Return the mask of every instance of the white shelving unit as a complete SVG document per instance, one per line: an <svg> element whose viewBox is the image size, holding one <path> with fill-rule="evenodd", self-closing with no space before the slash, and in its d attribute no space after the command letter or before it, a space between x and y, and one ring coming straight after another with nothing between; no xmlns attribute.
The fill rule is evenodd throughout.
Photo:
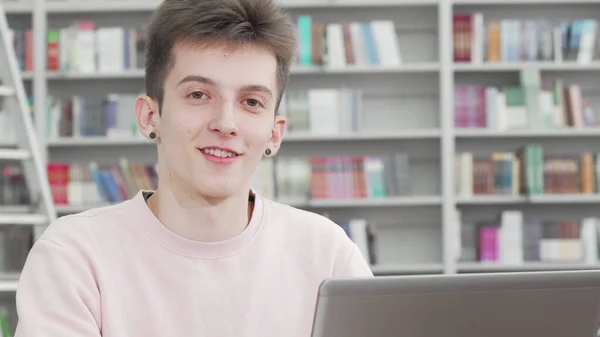
<svg viewBox="0 0 600 337"><path fill-rule="evenodd" d="M572 80L583 78L588 93L600 98L600 61L582 65L574 62L520 62L505 64L453 64L452 15L458 12L483 12L485 17L527 19L547 16L551 18L600 18L600 0L375 0L371 1L357 0L281 0L293 15L308 14L320 22L390 19L396 23L403 63L400 67L350 67L346 69L331 69L324 67L294 67L288 89L307 89L313 87L342 87L364 89L364 131L356 134L318 136L307 134L286 135L280 156L353 155L404 152L409 155L413 195L401 198L364 200L323 200L292 203L296 206L328 214L335 219L362 217L378 223L378 264L373 266L374 272L381 274L442 273L595 268L599 266L538 264L522 266L489 266L456 263L454 210L459 209L466 219L490 217L505 209L518 209L532 215L547 214L600 214L600 196L540 196L533 198L518 196L456 196L454 189L454 153L462 151L487 153L506 150L513 151L516 147L532 141L559 151L590 149L600 144L600 129L564 130L534 130L502 132L483 130L455 130L453 118L454 84L507 83L515 82L521 69L534 68L551 77L560 76ZM55 1L33 0L35 5L18 2L9 6L14 25L22 25L23 18L45 37L47 27L62 28L79 19L94 20L97 26L112 26L126 23L130 26L146 23L157 1ZM35 53L35 71L24 76L33 93L36 121L45 121L46 95L81 94L139 91L143 86L143 70L136 70L123 73L65 74L44 71L46 53ZM70 139L45 141L43 125L38 127L48 161L114 162L121 156L151 162L157 157L152 143L144 139ZM64 214L81 211L87 207L62 206L57 209ZM44 39L36 38L37 50L45 50Z"/></svg>

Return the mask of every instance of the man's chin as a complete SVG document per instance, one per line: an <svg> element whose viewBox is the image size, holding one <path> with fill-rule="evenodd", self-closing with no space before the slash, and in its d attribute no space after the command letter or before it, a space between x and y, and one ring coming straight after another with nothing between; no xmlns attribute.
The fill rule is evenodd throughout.
<svg viewBox="0 0 600 337"><path fill-rule="evenodd" d="M215 200L215 201L229 198L235 195L240 190L234 186L226 184L212 184L208 186L204 185L202 186L197 186L196 191L205 198Z"/></svg>

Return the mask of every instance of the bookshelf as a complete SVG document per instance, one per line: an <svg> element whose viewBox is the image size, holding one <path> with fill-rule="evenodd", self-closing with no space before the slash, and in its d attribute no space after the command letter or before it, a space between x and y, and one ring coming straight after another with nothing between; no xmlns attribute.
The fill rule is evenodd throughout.
<svg viewBox="0 0 600 337"><path fill-rule="evenodd" d="M454 15L480 13L485 30L489 22L510 19L523 21L545 19L554 27L564 20L593 19L600 21L600 0L502 0L376 0L368 2L355 0L281 0L295 18L308 14L313 22L327 24L388 20L394 24L402 62L387 65L362 63L343 66L300 64L293 66L288 92L332 94L331 90L347 89L360 91L360 111L357 126L331 133L315 133L308 129L288 130L278 158L324 158L374 156L387 156L400 153L408 156L408 193L384 197L362 198L337 197L288 199L289 204L327 215L337 222L360 218L377 224L377 263L372 266L376 274L446 273L596 268L599 264L531 262L508 266L498 262L483 264L476 261L457 261L460 242L458 238L462 222L492 221L505 211L517 210L529 219L549 215L578 217L600 217L600 193L523 195L483 194L459 195L455 191L456 177L455 158L458 153L471 153L478 156L488 156L498 152L514 152L527 144L541 145L548 155L564 156L596 151L600 135L600 128L596 126L579 127L522 128L455 127L455 87L459 85L487 87L521 86L523 74L538 75L548 81L562 80L563 86L578 85L582 96L595 103L596 112L600 111L600 87L596 79L600 72L600 51L589 60L542 58L531 60L491 61L483 57L488 49L476 47L481 56L471 61L455 61ZM24 72L24 80L33 98L35 115L47 162L114 164L126 156L131 162L154 163L156 156L152 141L137 137L48 137L46 106L52 102L48 97L92 97L118 93L136 95L143 87L143 70L134 67L120 71L65 72L60 70L46 70L46 53L36 53L33 71ZM132 28L144 27L157 1L50 1L36 0L32 3L16 0L7 5L11 24L20 29L32 28L44 36L51 29L65 29L77 20L89 20L98 28L125 26ZM61 214L78 212L100 204L59 204L58 209ZM46 39L37 37L35 48L46 50Z"/></svg>

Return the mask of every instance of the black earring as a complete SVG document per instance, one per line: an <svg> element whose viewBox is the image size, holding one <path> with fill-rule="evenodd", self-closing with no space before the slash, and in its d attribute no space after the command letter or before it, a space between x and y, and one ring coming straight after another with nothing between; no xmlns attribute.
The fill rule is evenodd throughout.
<svg viewBox="0 0 600 337"><path fill-rule="evenodd" d="M155 139L156 137L156 133L152 131L153 132L150 132L149 136L151 139Z"/></svg>
<svg viewBox="0 0 600 337"><path fill-rule="evenodd" d="M271 149L267 148L265 151L265 153L267 156L271 155L272 152Z"/></svg>

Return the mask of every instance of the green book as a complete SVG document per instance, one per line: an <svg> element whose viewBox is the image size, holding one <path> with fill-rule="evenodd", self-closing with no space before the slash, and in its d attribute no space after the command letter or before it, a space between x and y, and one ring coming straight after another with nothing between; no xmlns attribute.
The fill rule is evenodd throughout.
<svg viewBox="0 0 600 337"><path fill-rule="evenodd" d="M3 315L0 315L0 325L1 337L12 337L12 333L11 333L7 318Z"/></svg>

